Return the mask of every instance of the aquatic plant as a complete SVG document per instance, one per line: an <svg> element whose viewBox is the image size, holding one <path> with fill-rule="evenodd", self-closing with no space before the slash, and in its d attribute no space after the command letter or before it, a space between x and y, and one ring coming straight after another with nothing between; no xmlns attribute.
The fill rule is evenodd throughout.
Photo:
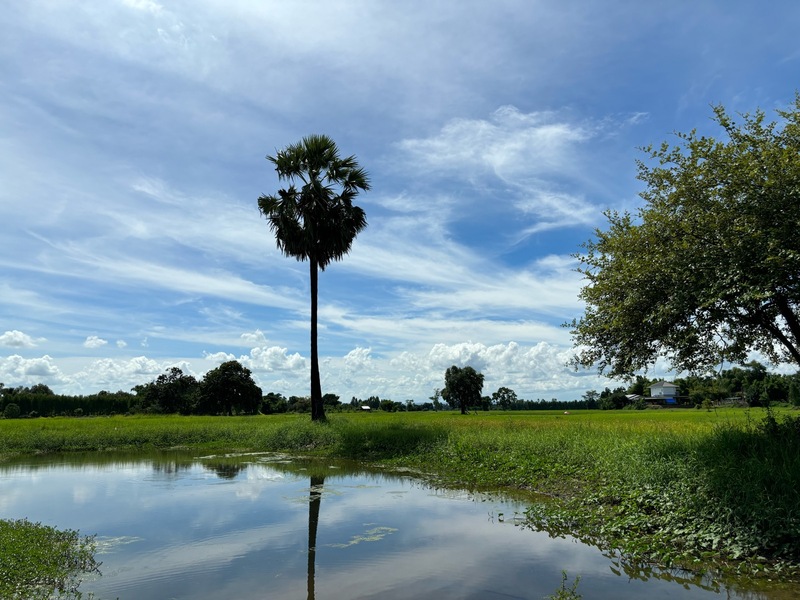
<svg viewBox="0 0 800 600"><path fill-rule="evenodd" d="M23 520L0 520L0 598L11 600L49 600L53 598L77 600L82 596L78 589L84 575L99 572L100 563L94 559L95 543L93 536L83 537L75 530L62 530Z"/></svg>
<svg viewBox="0 0 800 600"><path fill-rule="evenodd" d="M568 577L566 571L562 571L562 580L560 586L553 595L546 596L543 600L579 600L583 597L576 590L580 580L580 576L577 576L573 583L569 586L566 585Z"/></svg>

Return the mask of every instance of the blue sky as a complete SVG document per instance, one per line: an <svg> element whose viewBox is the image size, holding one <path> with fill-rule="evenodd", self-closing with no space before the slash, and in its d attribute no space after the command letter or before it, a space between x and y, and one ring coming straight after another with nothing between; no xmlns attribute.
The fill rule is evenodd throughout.
<svg viewBox="0 0 800 600"><path fill-rule="evenodd" d="M370 222L343 262L331 265L320 277L320 345L323 391L341 395L425 401L442 382L445 369L452 364L473 366L486 376L485 394L509 386L522 398L573 399L614 382L565 366L572 352L569 331L560 325L582 314L574 254L604 221L603 210L635 210L640 204L635 162L641 146L672 139L672 132L696 129L713 133L710 104L721 103L733 112L787 107L800 87L800 5L794 2L497 0L486 1L284 1L32 0L7 4L0 26L0 313L0 381L9 386L45 383L60 394L128 390L175 366L197 376L234 357L249 367L265 393L308 394L309 298L307 265L281 255L255 200L281 186L265 156L312 133L326 133L370 172L372 190L358 198Z"/></svg>

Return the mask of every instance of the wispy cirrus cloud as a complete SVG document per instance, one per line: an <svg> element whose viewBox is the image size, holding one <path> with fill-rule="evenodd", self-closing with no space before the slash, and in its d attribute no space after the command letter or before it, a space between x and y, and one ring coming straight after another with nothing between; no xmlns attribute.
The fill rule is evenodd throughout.
<svg viewBox="0 0 800 600"><path fill-rule="evenodd" d="M488 119L454 119L445 124L437 135L428 138L403 140L397 145L413 158L416 165L432 170L466 174L478 171L489 171L507 182L513 182L521 178L557 176L574 169L573 152L576 145L589 139L594 135L592 128L584 124L570 122L551 112L523 113L514 106L499 107Z"/></svg>
<svg viewBox="0 0 800 600"><path fill-rule="evenodd" d="M640 123L640 115L592 120L557 111L544 111L525 113L512 105L499 107L486 119L454 119L446 123L437 134L424 138L409 138L398 143L398 147L414 167L439 181L458 180L466 182L482 191L478 196L508 197L512 206L534 222L519 229L519 237L556 228L593 225L598 217L597 202L587 199L587 188L592 178L592 152L597 152L604 138L616 130ZM487 176L495 177L496 184L487 183Z"/></svg>

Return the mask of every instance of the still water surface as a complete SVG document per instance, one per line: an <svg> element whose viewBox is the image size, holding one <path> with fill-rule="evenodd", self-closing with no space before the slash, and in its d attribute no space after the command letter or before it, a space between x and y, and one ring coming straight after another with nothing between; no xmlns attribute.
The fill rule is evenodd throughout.
<svg viewBox="0 0 800 600"><path fill-rule="evenodd" d="M20 518L97 535L102 575L85 580L80 590L98 598L128 600L261 598L372 599L542 599L560 586L562 569L581 578L578 588L584 599L622 599L795 598L793 591L748 592L678 574L646 574L629 569L592 547L519 526L525 503L432 488L407 475L372 470L352 464L290 460L272 455L195 457L162 453L146 456L100 455L36 458L0 464L0 517Z"/></svg>

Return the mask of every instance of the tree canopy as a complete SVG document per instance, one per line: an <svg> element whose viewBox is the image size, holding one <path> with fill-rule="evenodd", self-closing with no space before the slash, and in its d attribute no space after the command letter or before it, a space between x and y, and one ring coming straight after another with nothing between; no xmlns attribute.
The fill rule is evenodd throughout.
<svg viewBox="0 0 800 600"><path fill-rule="evenodd" d="M518 399L516 393L511 389L507 387L501 387L491 395L492 402L499 406L503 410L507 410L516 403Z"/></svg>
<svg viewBox="0 0 800 600"><path fill-rule="evenodd" d="M357 164L356 156L340 157L337 145L330 137L322 135L310 135L267 158L274 165L280 181L289 181L289 188L278 190L277 195L261 195L258 200L259 211L266 217L275 236L278 248L286 255L301 261L308 260L310 268L311 310L311 390L312 420L324 419L324 412L318 364L317 321L318 269L324 270L332 261L340 260L348 253L357 234L367 226L365 211L352 203L359 192L370 188L367 172Z"/></svg>
<svg viewBox="0 0 800 600"><path fill-rule="evenodd" d="M570 324L577 349L575 366L595 367L613 377L628 377L652 364L660 356L666 357L678 371L705 372L724 362L743 363L754 349L775 362L790 361L800 365L800 235L800 94L790 109L777 111L781 122L767 122L764 111L732 117L721 105L713 107L713 119L725 135L719 140L696 133L677 133L678 144L643 148L654 167L638 161L638 178L647 185L641 196L645 203L636 215L607 211L608 230L595 230L596 238L584 244L585 254L577 255L586 282L579 295L586 303L585 315Z"/></svg>
<svg viewBox="0 0 800 600"><path fill-rule="evenodd" d="M167 372L158 376L154 381L134 387L138 401L138 409L146 412L190 414L195 408L198 383L193 376L184 374L179 367L171 367Z"/></svg>
<svg viewBox="0 0 800 600"><path fill-rule="evenodd" d="M260 407L262 399L262 391L252 379L250 370L237 361L233 360L223 363L218 367L207 372L199 386L198 403L198 412L202 414L256 414Z"/></svg>
<svg viewBox="0 0 800 600"><path fill-rule="evenodd" d="M476 406L481 404L481 396L484 380L484 375L476 371L472 366L461 368L454 365L446 370L445 377L445 386L440 394L450 406L460 408L461 414L465 414L470 406Z"/></svg>

